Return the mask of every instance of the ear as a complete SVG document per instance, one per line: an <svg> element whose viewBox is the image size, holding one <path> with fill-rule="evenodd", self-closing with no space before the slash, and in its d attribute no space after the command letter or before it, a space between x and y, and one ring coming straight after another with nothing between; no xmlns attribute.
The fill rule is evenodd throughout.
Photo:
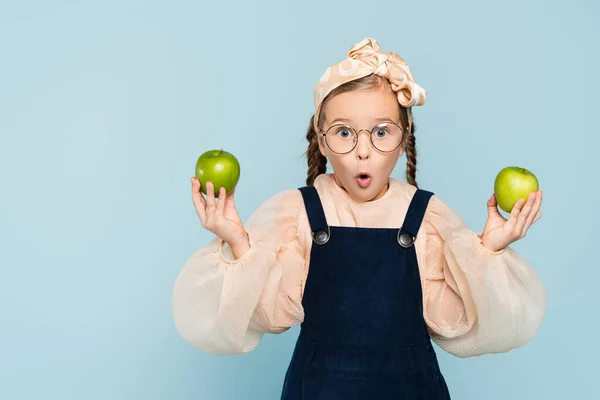
<svg viewBox="0 0 600 400"><path fill-rule="evenodd" d="M405 144L401 145L399 150L398 157L399 158L401 158L403 155L405 151L405 145L403 145Z"/></svg>
<svg viewBox="0 0 600 400"><path fill-rule="evenodd" d="M324 137L319 135L318 138L318 142L320 153L325 157L327 157L325 141L324 143Z"/></svg>
<svg viewBox="0 0 600 400"><path fill-rule="evenodd" d="M405 152L407 144L407 140L406 135L403 136L402 142L400 146L398 157L399 158L403 156Z"/></svg>

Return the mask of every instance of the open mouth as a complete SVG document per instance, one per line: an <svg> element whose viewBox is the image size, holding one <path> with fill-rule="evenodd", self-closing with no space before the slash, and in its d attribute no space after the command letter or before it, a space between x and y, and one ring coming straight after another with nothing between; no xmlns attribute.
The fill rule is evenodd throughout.
<svg viewBox="0 0 600 400"><path fill-rule="evenodd" d="M362 173L358 175L357 176L356 181L359 186L364 188L368 187L371 183L372 179L370 175L367 173Z"/></svg>

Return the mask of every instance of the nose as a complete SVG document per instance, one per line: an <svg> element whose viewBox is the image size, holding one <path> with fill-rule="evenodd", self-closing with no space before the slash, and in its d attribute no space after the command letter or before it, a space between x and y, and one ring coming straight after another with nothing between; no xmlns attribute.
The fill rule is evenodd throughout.
<svg viewBox="0 0 600 400"><path fill-rule="evenodd" d="M356 148L356 155L359 160L364 160L369 159L372 148L370 141L370 132L366 131L358 131L358 142ZM361 135L361 133L365 133L365 135Z"/></svg>

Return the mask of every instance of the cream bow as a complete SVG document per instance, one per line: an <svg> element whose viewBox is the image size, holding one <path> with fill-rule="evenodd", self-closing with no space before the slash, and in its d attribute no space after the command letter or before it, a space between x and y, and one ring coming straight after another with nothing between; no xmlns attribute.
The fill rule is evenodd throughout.
<svg viewBox="0 0 600 400"><path fill-rule="evenodd" d="M346 59L327 68L315 86L313 91L315 108L314 128L318 130L317 123L323 99L333 90L344 83L364 77L371 74L375 74L385 78L389 81L393 90L397 95L399 104L405 107L421 106L425 103L427 92L415 82L408 66L404 60L393 52L381 52L377 41L372 38L366 38L351 47Z"/></svg>

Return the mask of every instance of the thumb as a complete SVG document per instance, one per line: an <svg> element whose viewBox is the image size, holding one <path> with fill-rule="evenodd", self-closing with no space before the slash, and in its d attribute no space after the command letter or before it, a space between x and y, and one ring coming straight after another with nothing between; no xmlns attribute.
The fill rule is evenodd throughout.
<svg viewBox="0 0 600 400"><path fill-rule="evenodd" d="M234 207L235 207L235 190L228 195L226 197L225 202L225 206Z"/></svg>
<svg viewBox="0 0 600 400"><path fill-rule="evenodd" d="M498 206L495 194L493 194L487 202L488 215L490 216L495 215L501 216L501 215L498 209Z"/></svg>
<svg viewBox="0 0 600 400"><path fill-rule="evenodd" d="M240 218L235 205L235 191L226 196L224 207L230 217L235 219L237 222L241 223L241 218Z"/></svg>

